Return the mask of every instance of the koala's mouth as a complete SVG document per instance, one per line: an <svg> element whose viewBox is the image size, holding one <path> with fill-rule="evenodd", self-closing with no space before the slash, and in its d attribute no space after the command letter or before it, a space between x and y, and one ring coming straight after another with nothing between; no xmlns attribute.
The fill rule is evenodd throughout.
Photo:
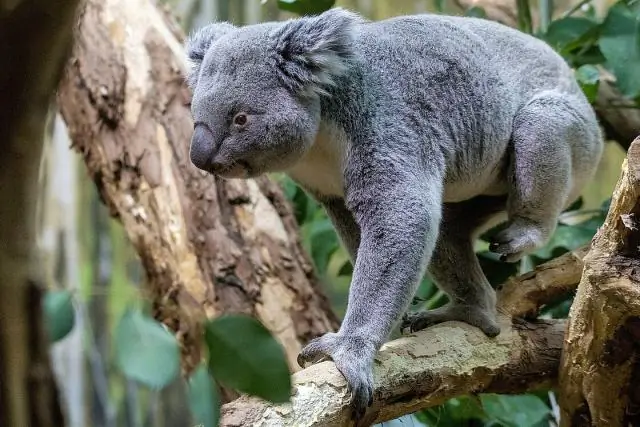
<svg viewBox="0 0 640 427"><path fill-rule="evenodd" d="M229 179L238 178L244 178L244 179L252 177L253 173L253 169L249 163L243 160L238 160L228 165L219 165L211 164L209 172L220 177Z"/></svg>

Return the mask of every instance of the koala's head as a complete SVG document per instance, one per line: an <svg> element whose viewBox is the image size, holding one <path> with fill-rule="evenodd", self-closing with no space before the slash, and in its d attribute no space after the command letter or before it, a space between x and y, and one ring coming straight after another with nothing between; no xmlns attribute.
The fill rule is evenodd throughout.
<svg viewBox="0 0 640 427"><path fill-rule="evenodd" d="M353 25L360 17L337 7L317 16L301 18L280 23L269 23L238 27L225 23L211 24L192 34L186 44L187 55L192 65L186 79L193 92L191 107L195 127L190 150L191 161L198 168L223 177L250 178L266 172L282 171L294 165L313 143L319 126L320 116L320 98L328 95L328 91L339 76L345 73L352 58L351 37Z"/></svg>

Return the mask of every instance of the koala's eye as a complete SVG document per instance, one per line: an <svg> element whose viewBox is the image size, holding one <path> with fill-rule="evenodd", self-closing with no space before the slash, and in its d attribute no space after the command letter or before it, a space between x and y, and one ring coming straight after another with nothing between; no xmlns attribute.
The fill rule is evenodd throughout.
<svg viewBox="0 0 640 427"><path fill-rule="evenodd" d="M245 113L239 113L235 115L233 119L233 123L237 126L244 126L247 122L248 121L247 116Z"/></svg>

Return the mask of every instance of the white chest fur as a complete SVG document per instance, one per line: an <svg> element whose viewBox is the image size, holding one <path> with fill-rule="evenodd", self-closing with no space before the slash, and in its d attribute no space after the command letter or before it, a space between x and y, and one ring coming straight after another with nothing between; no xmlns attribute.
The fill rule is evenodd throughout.
<svg viewBox="0 0 640 427"><path fill-rule="evenodd" d="M294 167L287 172L290 177L304 187L322 195L344 197L343 185L343 169L348 143L347 137L343 131L330 125L322 124L319 130L313 145Z"/></svg>

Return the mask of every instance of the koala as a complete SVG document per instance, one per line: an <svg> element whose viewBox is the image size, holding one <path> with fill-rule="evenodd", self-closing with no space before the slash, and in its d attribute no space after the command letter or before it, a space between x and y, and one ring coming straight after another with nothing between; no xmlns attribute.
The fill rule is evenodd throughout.
<svg viewBox="0 0 640 427"><path fill-rule="evenodd" d="M542 41L498 23L475 18L425 14L370 21L348 10L335 8L321 14L283 21L237 27L227 23L213 23L189 35L185 48L191 65L186 79L193 93L191 108L194 124L189 156L195 167L220 177L247 179L271 172L284 172L324 206L354 264L346 314L339 330L311 340L298 356L301 366L330 357L351 386L353 417L360 421L373 401L372 363L376 353L397 325L413 332L446 321L463 321L492 338L501 332L496 321L496 297L472 248L476 236L501 222L505 226L493 236L490 249L506 262L514 262L548 242L560 213L572 203L595 172L603 147L602 135L593 110L564 60ZM422 275L429 274L450 299L442 308L405 315Z"/></svg>

